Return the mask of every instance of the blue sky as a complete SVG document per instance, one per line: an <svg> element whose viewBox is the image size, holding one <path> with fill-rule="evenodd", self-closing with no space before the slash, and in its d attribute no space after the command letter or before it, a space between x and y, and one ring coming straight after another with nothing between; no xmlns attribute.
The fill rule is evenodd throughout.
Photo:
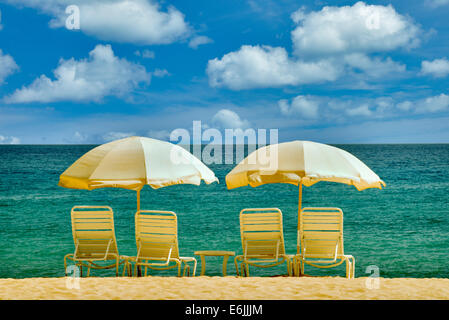
<svg viewBox="0 0 449 320"><path fill-rule="evenodd" d="M403 1L293 1L287 0L247 1L59 0L2 0L0 6L0 143L46 144L85 143L101 143L131 135L168 139L170 132L176 128L192 129L192 121L201 121L205 128L252 128L279 129L279 140L310 140L327 143L449 143L449 0ZM66 7L76 5L79 10L80 29L68 29Z"/></svg>

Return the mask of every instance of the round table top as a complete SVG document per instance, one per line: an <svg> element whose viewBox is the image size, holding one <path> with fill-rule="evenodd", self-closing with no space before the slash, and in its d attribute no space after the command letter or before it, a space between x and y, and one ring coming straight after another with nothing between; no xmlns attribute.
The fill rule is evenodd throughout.
<svg viewBox="0 0 449 320"><path fill-rule="evenodd" d="M234 256L235 254L235 252L231 251L210 250L206 250L202 251L195 251L194 254L196 255L215 256Z"/></svg>

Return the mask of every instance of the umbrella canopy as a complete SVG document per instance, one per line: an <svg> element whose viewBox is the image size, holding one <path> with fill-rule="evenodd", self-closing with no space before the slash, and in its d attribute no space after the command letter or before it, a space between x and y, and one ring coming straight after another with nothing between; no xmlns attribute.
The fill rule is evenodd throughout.
<svg viewBox="0 0 449 320"><path fill-rule="evenodd" d="M91 150L85 154L64 171L60 177L59 186L76 189L85 189L89 190L106 187L113 187L134 190L138 192L138 209L140 209L140 190L146 183L155 189L176 184L192 184L199 185L202 179L209 184L218 180L210 169L190 153L180 146L154 139L142 137L130 137L101 145Z"/></svg>
<svg viewBox="0 0 449 320"><path fill-rule="evenodd" d="M270 183L287 183L299 186L298 214L301 210L302 194L302 185L310 186L320 181L326 181L342 183L355 186L359 191L369 188L381 188L386 185L372 170L356 157L348 152L338 148L324 144L307 141L292 141L263 147L255 151L239 163L226 177L226 182L228 189L249 185L255 187ZM298 229L299 227L299 213L298 215Z"/></svg>
<svg viewBox="0 0 449 320"><path fill-rule="evenodd" d="M386 184L370 168L357 158L348 152L338 148L324 144L307 141L292 141L263 147L255 151L237 165L226 177L226 182L228 189L249 185L253 187L269 183L288 183L296 185L302 184L310 186L320 181L327 181L343 183L355 186L359 191L369 188L381 188ZM266 159L271 159L271 164L266 163Z"/></svg>

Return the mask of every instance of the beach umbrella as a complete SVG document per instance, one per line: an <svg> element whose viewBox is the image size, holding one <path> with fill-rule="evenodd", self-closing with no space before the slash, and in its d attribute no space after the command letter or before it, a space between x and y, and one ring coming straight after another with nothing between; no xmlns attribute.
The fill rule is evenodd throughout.
<svg viewBox="0 0 449 320"><path fill-rule="evenodd" d="M300 223L299 219L302 203L302 186L311 186L320 181L326 181L342 183L355 186L359 191L369 188L381 188L386 184L370 168L352 154L339 148L319 143L307 141L292 141L263 147L253 152L244 159L226 175L226 186L230 189L249 185L255 187L270 183L287 183L299 186L298 213L298 230Z"/></svg>
<svg viewBox="0 0 449 320"><path fill-rule="evenodd" d="M177 184L189 184L200 185L202 180L209 184L218 180L209 168L189 152L180 146L167 142L144 137L129 137L104 144L92 149L76 161L60 175L59 185L66 188L90 190L107 187L122 188L137 191L137 210L140 210L140 189L147 184L154 189Z"/></svg>

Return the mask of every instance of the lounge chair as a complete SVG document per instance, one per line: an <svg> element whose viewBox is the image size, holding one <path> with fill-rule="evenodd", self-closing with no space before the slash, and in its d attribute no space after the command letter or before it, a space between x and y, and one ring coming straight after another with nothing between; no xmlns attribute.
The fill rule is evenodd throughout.
<svg viewBox="0 0 449 320"><path fill-rule="evenodd" d="M64 258L64 266L67 274L67 260L74 261L76 266L80 267L82 277L82 267L87 267L87 277L90 273L90 269L108 269L115 268L117 277L119 270L119 265L126 262L126 257L119 255L117 245L114 228L113 209L108 206L74 206L71 211L71 219L73 239L75 246L75 250L73 254L67 254ZM112 259L114 263L107 265L100 265L95 262L106 261L111 261Z"/></svg>
<svg viewBox="0 0 449 320"><path fill-rule="evenodd" d="M129 261L134 263L134 272L137 276L138 268L145 267L145 277L149 269L158 270L165 270L178 267L178 276L181 276L181 267L184 266L182 275L190 274L190 270L189 261L194 263L192 276L195 276L197 264L196 258L190 257L180 257L178 247L177 224L177 217L175 213L170 211L142 210L136 212L135 219L135 230L136 236L137 256L129 259ZM170 265L171 261L175 263Z"/></svg>
<svg viewBox="0 0 449 320"><path fill-rule="evenodd" d="M293 256L287 255L285 253L283 233L282 213L280 209L276 208L253 208L240 210L240 228L243 254L236 256L234 260L236 268L237 275L240 275L239 270L239 262L242 276L249 276L249 266L267 268L276 266L286 262L288 275L292 275L293 269L292 260Z"/></svg>
<svg viewBox="0 0 449 320"><path fill-rule="evenodd" d="M305 265L306 264L319 268L328 268L335 267L346 261L346 278L354 278L355 268L355 260L353 256L344 254L343 231L343 213L341 209L337 208L303 208L300 213L300 227L298 231L298 245L300 248L300 254L296 255L294 260L295 268L295 274L304 273Z"/></svg>

